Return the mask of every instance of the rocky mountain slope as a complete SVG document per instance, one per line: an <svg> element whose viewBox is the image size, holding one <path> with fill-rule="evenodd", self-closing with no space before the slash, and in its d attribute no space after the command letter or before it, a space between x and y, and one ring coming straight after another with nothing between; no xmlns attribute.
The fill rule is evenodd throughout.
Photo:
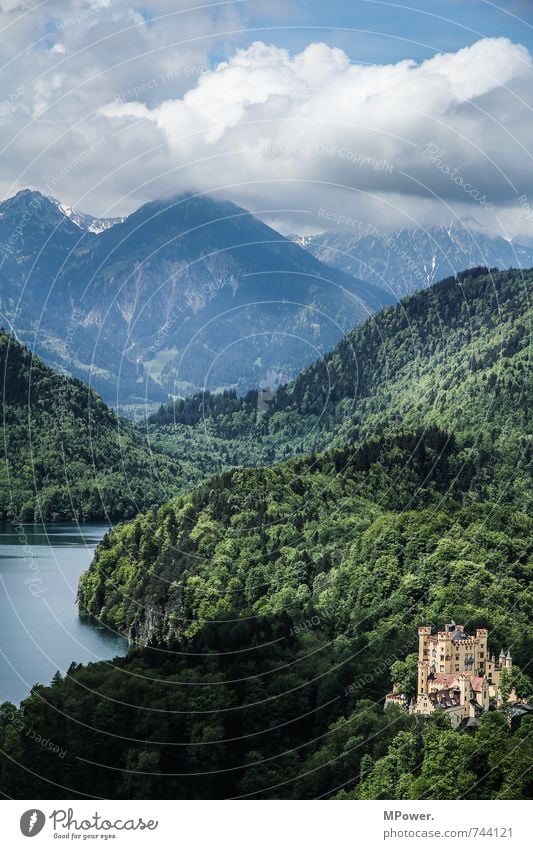
<svg viewBox="0 0 533 849"><path fill-rule="evenodd" d="M392 299L385 290L328 267L241 208L224 201L186 195L169 201L149 203L113 226L79 218L80 214L66 213L59 203L36 192L24 191L0 205L0 309L6 323L53 367L65 370L93 385L107 401L166 400L170 394L185 394L197 388L237 385L240 390L264 382L275 384L287 380L335 344L347 330Z"/></svg>

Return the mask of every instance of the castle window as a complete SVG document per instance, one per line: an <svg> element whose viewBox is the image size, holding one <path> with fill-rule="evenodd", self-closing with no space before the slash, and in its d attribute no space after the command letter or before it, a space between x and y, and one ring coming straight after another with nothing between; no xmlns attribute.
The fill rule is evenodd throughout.
<svg viewBox="0 0 533 849"><path fill-rule="evenodd" d="M458 672L459 670L459 666L457 663L455 666L455 671Z"/></svg>
<svg viewBox="0 0 533 849"><path fill-rule="evenodd" d="M444 665L441 665L440 668L440 672L444 672Z"/></svg>
<svg viewBox="0 0 533 849"><path fill-rule="evenodd" d="M483 658L484 656L484 652L480 652L480 658Z"/></svg>

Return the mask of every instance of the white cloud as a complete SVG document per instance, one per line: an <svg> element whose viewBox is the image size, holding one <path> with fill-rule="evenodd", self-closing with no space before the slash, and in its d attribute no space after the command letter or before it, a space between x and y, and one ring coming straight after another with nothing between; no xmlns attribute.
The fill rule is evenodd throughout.
<svg viewBox="0 0 533 849"><path fill-rule="evenodd" d="M367 66L352 62L342 50L315 42L298 54L259 41L240 50L226 33L241 26L239 3L175 14L194 3L152 2L140 14L122 0L53 0L26 16L18 2L16 11L0 15L0 24L11 24L12 44L2 41L3 58L8 60L12 92L22 80L24 91L0 117L0 131L7 146L0 172L4 192L29 184L42 188L66 162L93 145L95 149L58 189L61 199L96 213L128 211L150 198L183 190L216 191L257 210L273 209L270 218L286 229L319 229L318 209L325 208L392 227L414 221L425 223L467 213L496 229L499 221L520 233L522 219L516 199L525 193L533 198L533 169L528 147L532 132L533 67L527 49L506 39L484 39L455 53L440 54L420 64L408 59L395 64ZM212 66L211 55L229 55L229 59Z"/></svg>
<svg viewBox="0 0 533 849"><path fill-rule="evenodd" d="M91 191L94 185L153 140L153 133L146 132L143 140L133 131L115 141L110 124L97 115L99 107L118 96L130 99L140 90L149 104L183 94L209 61L209 53L217 44L218 33L238 28L235 10L240 4L207 4L198 0L149 0L138 7L126 0L48 0L44 3L33 0L3 0L0 9L0 64L2 68L2 100L0 104L0 188L5 197L27 184L39 189L52 178L63 161L72 159L103 134L109 138L108 153L93 156L71 174L62 187L68 202L79 201L95 211L120 199L122 193L135 188L129 179L117 178L114 186L111 176L98 191ZM223 36L225 45L231 45L231 39ZM160 157L154 156L154 164L160 166Z"/></svg>
<svg viewBox="0 0 533 849"><path fill-rule="evenodd" d="M99 114L124 125L140 119L154 126L165 139L168 166L179 169L167 182L168 190L227 188L225 193L257 208L268 206L309 209L308 222L321 207L355 211L358 217L406 223L404 216L418 218L417 208L431 219L471 213L498 228L497 214L504 219L517 196L533 188L528 143L532 126L530 107L533 75L531 58L524 47L503 39L484 39L453 54L440 54L420 64L407 60L394 65L370 66L353 64L341 50L314 43L296 56L274 46L259 42L236 52L230 59L203 75L183 97L151 106L139 102L106 104ZM290 214L285 227L292 227Z"/></svg>

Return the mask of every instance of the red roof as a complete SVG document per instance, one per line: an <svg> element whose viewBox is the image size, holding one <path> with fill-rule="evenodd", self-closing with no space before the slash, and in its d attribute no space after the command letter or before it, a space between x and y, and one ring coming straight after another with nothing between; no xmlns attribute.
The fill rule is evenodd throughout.
<svg viewBox="0 0 533 849"><path fill-rule="evenodd" d="M450 688L459 677L460 673L435 673L432 680L437 684L443 685L443 688ZM475 692L481 692L483 684L483 676L470 676L470 683L471 689Z"/></svg>
<svg viewBox="0 0 533 849"><path fill-rule="evenodd" d="M459 673L435 673L433 679L434 683L444 685L444 687L451 687L454 682L457 678Z"/></svg>

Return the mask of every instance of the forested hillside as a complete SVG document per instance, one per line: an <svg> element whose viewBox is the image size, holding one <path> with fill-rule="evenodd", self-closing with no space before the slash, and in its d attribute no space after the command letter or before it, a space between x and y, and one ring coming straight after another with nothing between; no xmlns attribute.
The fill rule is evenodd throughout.
<svg viewBox="0 0 533 849"><path fill-rule="evenodd" d="M349 335L330 355L302 373L296 381L280 388L270 402L255 390L240 398L233 392L199 395L160 409L143 431L117 419L96 394L79 381L56 374L4 332L0 336L0 364L4 381L4 452L0 478L0 515L7 517L10 511L25 520L77 518L127 518L144 509L164 503L172 494L187 490L210 475L243 465L266 465L300 454L361 441L374 433L434 425L461 435L462 461L474 476L473 491L523 504L530 490L523 460L529 457L527 416L531 403L530 358L531 305L528 299L533 273L516 271L488 274L472 271L457 279L449 279L376 315Z"/></svg>
<svg viewBox="0 0 533 849"><path fill-rule="evenodd" d="M473 733L454 731L439 713L424 722L394 707L383 711L383 699L391 684L391 668L417 652L417 625L461 620L468 631L487 626L490 651L509 646L513 656L513 681L520 697L530 697L532 520L527 510L530 495L528 409L530 395L528 286L533 274L474 272L435 287L386 310L349 336L331 355L277 393L275 401L263 410L254 396L195 399L177 406L180 425L151 425L152 437L178 445L196 433L193 449L210 436L256 463L262 453L318 449L269 467L229 469L107 534L80 586L80 608L130 637L133 651L119 661L72 668L49 687L37 688L19 710L3 708L0 735L2 787L15 798L62 797L65 786L79 795L142 798L524 798L531 795L532 718L510 723L505 709L486 713ZM62 763L31 743L19 729L34 725L68 752Z"/></svg>
<svg viewBox="0 0 533 849"><path fill-rule="evenodd" d="M491 650L509 644L517 668L527 668L532 646L527 625L530 615L531 519L514 508L472 503L450 479L456 448L444 434L434 429L428 434L403 435L390 444L374 440L353 455L349 450L269 469L236 471L112 532L105 540L81 588L81 603L149 647L133 649L126 659L73 668L49 688L38 688L18 711L4 705L0 744L7 755L0 767L4 790L15 796L61 797L64 785L77 794L140 798L310 798L340 795L391 798L523 798L532 790L525 766L532 755L529 722L510 727L503 712L488 714L473 735L456 732L437 715L425 724L392 707L383 713L383 697L390 687L390 666L417 651L417 624L459 618L468 628L489 627ZM44 753L20 732L21 723L30 723L68 752L63 762ZM515 672L520 695L532 693L529 678Z"/></svg>
<svg viewBox="0 0 533 849"><path fill-rule="evenodd" d="M96 394L80 381L57 374L0 328L0 373L2 381L2 460L0 466L0 518L27 521L71 519L90 520L102 518L123 519L151 506L159 504L179 490L179 485L186 482L190 467L161 452L150 451L143 436L127 423L118 419Z"/></svg>
<svg viewBox="0 0 533 849"><path fill-rule="evenodd" d="M472 491L522 504L530 497L526 463L530 457L530 416L533 399L531 372L532 315L531 302L533 272L472 269L403 300L397 307L384 309L346 336L333 352L301 373L296 381L280 388L271 402L261 405L256 391L239 400L233 394L196 396L160 409L147 426L153 443L181 453L197 448L196 463L208 473L218 466L267 464L294 455L357 442L386 431L437 426L460 437L461 460L473 475Z"/></svg>
<svg viewBox="0 0 533 849"><path fill-rule="evenodd" d="M462 504L469 522L479 521L480 547L484 544L483 525L491 519L496 505L477 504L477 493L470 494L473 470L463 467L455 438L433 428L369 441L356 446L263 469L236 470L223 475L158 509L114 530L102 542L89 572L81 579L80 592L81 607L122 632L148 643L195 635L204 622L220 618L297 610L305 617L307 605L330 599L340 628L349 625L349 611L341 615L347 599L332 592L331 583L339 564L355 565L354 555L359 546L361 567L370 556L363 539L382 533L395 539L391 550L386 543L381 552L387 598L404 568L408 582L413 569L413 596L426 606L431 595L433 567L423 581L417 558L410 564L398 530L407 511L406 530L408 538L419 521L421 542L439 525L439 514L451 522ZM377 580L363 606L367 616L380 594ZM452 551L456 557L476 560L465 541ZM463 618L470 622L482 604L472 596L472 607L463 611ZM507 510L509 515L521 526L520 513ZM409 603L409 591L403 589L402 602ZM510 567L493 563L500 581L500 569ZM439 565L439 590L445 561ZM452 582L453 570L447 573L446 584ZM348 601L349 610L354 612L353 599ZM463 588L461 603L468 600Z"/></svg>

